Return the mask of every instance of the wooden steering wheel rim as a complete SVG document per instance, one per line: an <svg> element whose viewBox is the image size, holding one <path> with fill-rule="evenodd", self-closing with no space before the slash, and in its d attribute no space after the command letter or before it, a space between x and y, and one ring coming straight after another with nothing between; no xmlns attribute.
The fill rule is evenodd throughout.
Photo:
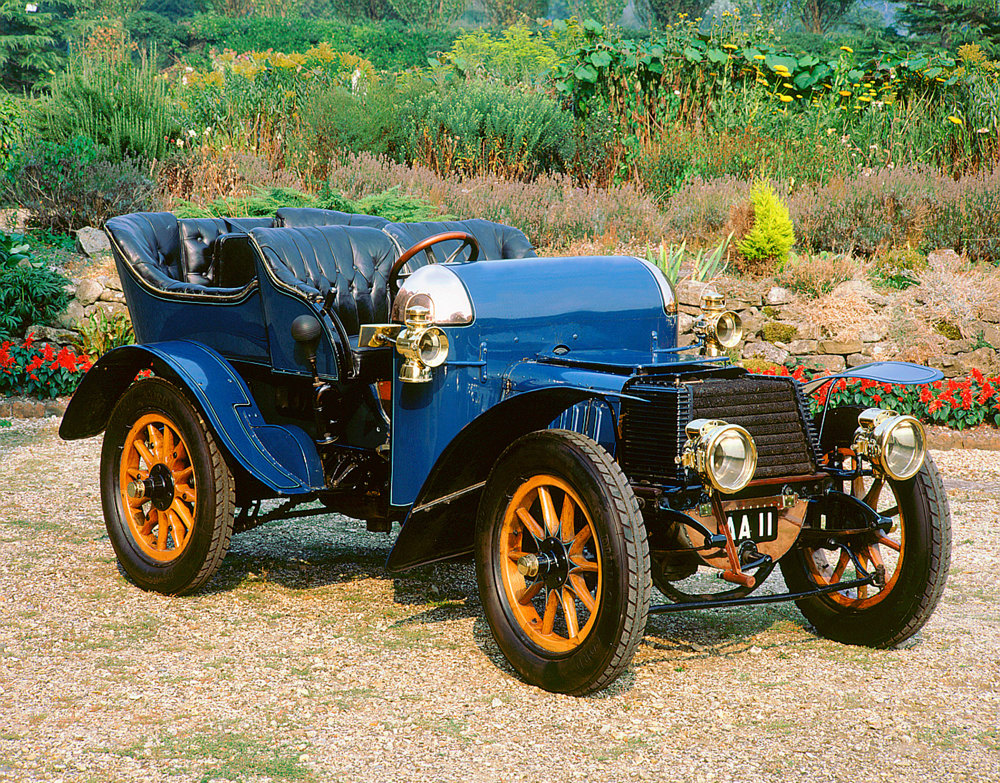
<svg viewBox="0 0 1000 783"><path fill-rule="evenodd" d="M401 268L418 253L427 249L433 245L443 241L458 240L463 242L463 246L459 248L459 253L466 244L471 248L468 264L478 259L479 251L478 242L474 236L465 232L457 231L448 231L431 236L419 241L403 252L393 265L386 281L391 285L396 279Z"/></svg>

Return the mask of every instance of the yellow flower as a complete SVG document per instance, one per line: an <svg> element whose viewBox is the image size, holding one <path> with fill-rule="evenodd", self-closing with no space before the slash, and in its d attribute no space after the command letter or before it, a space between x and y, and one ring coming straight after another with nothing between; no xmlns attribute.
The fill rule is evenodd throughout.
<svg viewBox="0 0 1000 783"><path fill-rule="evenodd" d="M845 52L851 54L855 53L854 52L854 51L851 47L847 46L841 46L840 49Z"/></svg>
<svg viewBox="0 0 1000 783"><path fill-rule="evenodd" d="M722 45L723 50L724 49L731 50L735 50L738 48L735 44L729 43L727 43Z"/></svg>
<svg viewBox="0 0 1000 783"><path fill-rule="evenodd" d="M785 82L787 83L783 83L783 86L787 89L794 89L793 85L789 83Z"/></svg>
<svg viewBox="0 0 1000 783"><path fill-rule="evenodd" d="M861 102L870 102L873 98L867 95L863 95L858 97L858 101Z"/></svg>
<svg viewBox="0 0 1000 783"><path fill-rule="evenodd" d="M792 97L791 96L782 94L778 96L779 100L784 103L788 103L792 101Z"/></svg>
<svg viewBox="0 0 1000 783"><path fill-rule="evenodd" d="M848 90L840 90L839 93L840 96L846 97L851 95L851 92Z"/></svg>
<svg viewBox="0 0 1000 783"><path fill-rule="evenodd" d="M963 125L963 120L955 115L950 115L946 118L954 124L959 126Z"/></svg>
<svg viewBox="0 0 1000 783"><path fill-rule="evenodd" d="M765 59L765 56L761 54L757 54L759 55L755 55L753 59L761 61Z"/></svg>

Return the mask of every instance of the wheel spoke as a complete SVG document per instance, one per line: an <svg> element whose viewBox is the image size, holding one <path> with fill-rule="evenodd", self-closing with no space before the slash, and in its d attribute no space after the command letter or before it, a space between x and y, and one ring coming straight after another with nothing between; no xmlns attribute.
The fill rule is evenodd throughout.
<svg viewBox="0 0 1000 783"><path fill-rule="evenodd" d="M570 559L573 565L572 570L574 572L599 572L599 566L597 562L585 559L582 555L571 555Z"/></svg>
<svg viewBox="0 0 1000 783"><path fill-rule="evenodd" d="M163 551L166 547L167 532L168 524L168 520L165 512L157 510L157 548Z"/></svg>
<svg viewBox="0 0 1000 783"><path fill-rule="evenodd" d="M169 465L173 463L174 441L174 435L171 427L165 426L163 430L161 447L162 449L162 460Z"/></svg>
<svg viewBox="0 0 1000 783"><path fill-rule="evenodd" d="M538 488L537 492L542 511L543 518L546 532L548 536L557 536L559 533L559 522L551 495L548 489L544 486Z"/></svg>
<svg viewBox="0 0 1000 783"><path fill-rule="evenodd" d="M574 573L569 576L568 583L571 588L576 594L589 612L593 612L596 606L596 600L589 590L583 578L578 574Z"/></svg>
<svg viewBox="0 0 1000 783"><path fill-rule="evenodd" d="M541 632L544 635L552 634L557 610L559 603L559 599L556 591L550 590L547 594Z"/></svg>
<svg viewBox="0 0 1000 783"><path fill-rule="evenodd" d="M147 470L155 465L157 461L155 457L145 443L138 439L134 440L134 446L141 458L145 461Z"/></svg>
<svg viewBox="0 0 1000 783"><path fill-rule="evenodd" d="M134 480L145 480L148 476L148 471L145 471L139 468L126 468L126 475L130 478Z"/></svg>
<svg viewBox="0 0 1000 783"><path fill-rule="evenodd" d="M876 508L883 485L883 479L880 477L876 477L864 498L864 502L872 508Z"/></svg>
<svg viewBox="0 0 1000 783"><path fill-rule="evenodd" d="M522 506L518 508L516 512L519 519L524 527L535 540L540 542L546 537L544 532L538 522L533 518L528 510Z"/></svg>
<svg viewBox="0 0 1000 783"><path fill-rule="evenodd" d="M582 554L583 548L587 541L591 538L592 532L589 524L586 524L575 536L569 548L569 554L571 558Z"/></svg>
<svg viewBox="0 0 1000 783"><path fill-rule="evenodd" d="M884 565L879 548L877 543L871 543L866 549L867 557L875 568L884 567Z"/></svg>
<svg viewBox="0 0 1000 783"><path fill-rule="evenodd" d="M840 557L836 567L831 575L830 582L832 584L840 581L850 560L849 556L846 551L841 551Z"/></svg>
<svg viewBox="0 0 1000 783"><path fill-rule="evenodd" d="M899 509L898 504L883 511L879 512L881 516L890 518L899 515Z"/></svg>
<svg viewBox="0 0 1000 783"><path fill-rule="evenodd" d="M570 495L567 493L564 497L560 518L561 527L560 536L563 542L567 543L574 539L575 533L575 526L574 522L575 514L575 505Z"/></svg>
<svg viewBox="0 0 1000 783"><path fill-rule="evenodd" d="M193 474L193 467L189 465L189 466L173 471L172 470L172 475L175 485L186 484Z"/></svg>
<svg viewBox="0 0 1000 783"><path fill-rule="evenodd" d="M170 508L185 528L185 538L189 535L194 525L193 517L190 510L180 500L175 498Z"/></svg>
<svg viewBox="0 0 1000 783"><path fill-rule="evenodd" d="M901 543L881 534L876 534L876 539L877 543L895 551L897 553L901 551Z"/></svg>
<svg viewBox="0 0 1000 783"><path fill-rule="evenodd" d="M561 602L566 621L568 638L573 639L579 635L579 624L577 616L575 601L573 594L570 590L564 587L561 592Z"/></svg>
<svg viewBox="0 0 1000 783"><path fill-rule="evenodd" d="M531 602L545 584L541 581L538 581L526 587L524 591L519 595L517 599L520 604L527 605L531 603Z"/></svg>
<svg viewBox="0 0 1000 783"><path fill-rule="evenodd" d="M852 481L852 492L851 494L858 498L862 498L864 495L864 480L862 476L856 476Z"/></svg>
<svg viewBox="0 0 1000 783"><path fill-rule="evenodd" d="M147 536L151 535L153 527L155 526L157 517L157 510L151 507L149 511L143 518L145 522L139 532L143 536Z"/></svg>
<svg viewBox="0 0 1000 783"><path fill-rule="evenodd" d="M152 448L152 452L159 461L163 461L163 440L162 433L157 429L155 425L151 424L147 426L148 440Z"/></svg>

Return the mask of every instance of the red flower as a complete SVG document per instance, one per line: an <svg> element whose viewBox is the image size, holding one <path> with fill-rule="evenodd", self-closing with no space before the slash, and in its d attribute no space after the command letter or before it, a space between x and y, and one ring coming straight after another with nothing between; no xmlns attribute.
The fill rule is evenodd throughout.
<svg viewBox="0 0 1000 783"><path fill-rule="evenodd" d="M37 381L39 380L37 376L33 373L30 373L29 376L31 380Z"/></svg>
<svg viewBox="0 0 1000 783"><path fill-rule="evenodd" d="M27 348L31 347L34 341L34 333L32 332L26 336L22 344L22 348Z"/></svg>
<svg viewBox="0 0 1000 783"><path fill-rule="evenodd" d="M919 399L920 403L927 403L931 401L933 396L931 391L927 386L923 386L920 392Z"/></svg>
<svg viewBox="0 0 1000 783"><path fill-rule="evenodd" d="M974 378L977 383L983 383L984 377L981 371L974 368L971 372L972 377Z"/></svg>
<svg viewBox="0 0 1000 783"><path fill-rule="evenodd" d="M874 402L879 403L882 401L882 396L876 393L871 395L871 397Z"/></svg>
<svg viewBox="0 0 1000 783"><path fill-rule="evenodd" d="M54 352L50 344L46 343L43 349L43 357L45 361L52 361L54 357Z"/></svg>
<svg viewBox="0 0 1000 783"><path fill-rule="evenodd" d="M940 399L936 399L930 401L927 406L928 413L934 413L942 407L942 403ZM996 407L1000 408L1000 406Z"/></svg>
<svg viewBox="0 0 1000 783"><path fill-rule="evenodd" d="M972 400L972 394L971 390L967 389L963 389L961 393L962 407L964 410L968 410L970 408Z"/></svg>

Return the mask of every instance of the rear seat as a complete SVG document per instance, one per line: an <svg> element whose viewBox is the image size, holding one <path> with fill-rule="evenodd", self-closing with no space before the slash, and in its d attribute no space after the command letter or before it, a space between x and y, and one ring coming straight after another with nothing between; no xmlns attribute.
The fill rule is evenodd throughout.
<svg viewBox="0 0 1000 783"><path fill-rule="evenodd" d="M198 219L182 219L177 222L181 247L182 273L185 282L206 286L229 287L244 285L252 281L252 270L249 276L230 273L230 282L224 283L218 280L218 259L221 242L231 235L241 235L245 237L251 229L261 227L271 227L274 222L271 218L202 218Z"/></svg>
<svg viewBox="0 0 1000 783"><path fill-rule="evenodd" d="M277 209L274 225L278 227L292 227L296 228L340 225L345 226L358 226L371 227L380 229L390 223L385 218L369 215L346 213L334 210L314 208L288 208Z"/></svg>

